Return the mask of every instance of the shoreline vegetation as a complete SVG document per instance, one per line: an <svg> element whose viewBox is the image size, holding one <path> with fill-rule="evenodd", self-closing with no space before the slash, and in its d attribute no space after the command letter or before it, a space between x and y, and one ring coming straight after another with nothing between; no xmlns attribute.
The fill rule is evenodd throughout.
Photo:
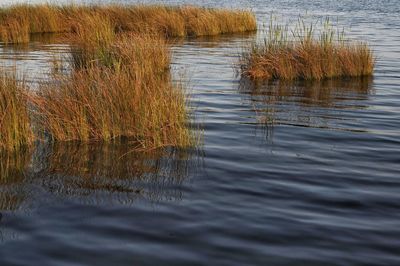
<svg viewBox="0 0 400 266"><path fill-rule="evenodd" d="M17 81L15 68L12 74L6 72L2 69L0 69L0 150L16 150L24 146L31 144L33 140L33 134L30 125L30 117L28 109L28 101L26 95L27 89L25 81Z"/></svg>
<svg viewBox="0 0 400 266"><path fill-rule="evenodd" d="M322 29L317 32L317 23L307 24L301 17L293 28L288 25L283 26L276 23L271 19L268 30L267 36L262 44L254 44L242 53L240 61L240 76L255 80L320 80L336 78L346 78L363 77L372 76L375 64L375 57L370 47L365 42L353 41L347 40L343 31L336 31L331 24L329 18L322 23Z"/></svg>
<svg viewBox="0 0 400 266"><path fill-rule="evenodd" d="M248 11L205 8L189 6L176 7L136 5L138 6L108 5L79 6L75 5L59 6L45 4L43 5L16 5L0 9L0 40L5 44L29 43L31 33L67 33L65 41L71 44L71 69L65 73L54 71L47 82L40 83L37 90L30 90L25 82L18 80L15 69L13 74L6 74L5 69L0 71L0 149L14 151L30 145L36 140L65 141L105 141L126 140L135 145L134 150L150 150L168 146L179 147L192 147L197 141L188 125L190 120L184 83L171 81L170 71L171 50L165 38L223 34L256 30L256 20L254 14Z"/></svg>
<svg viewBox="0 0 400 266"><path fill-rule="evenodd" d="M257 30L256 17L251 11L235 10L189 6L138 5L119 5L115 4L105 5L66 5L62 6L46 4L31 5L27 4L20 4L8 7L0 8L0 41L7 43L25 43L29 42L31 34L40 33L76 33L77 21L86 16L98 16L110 22L114 32L154 33L167 37L180 37L214 35L252 31Z"/></svg>
<svg viewBox="0 0 400 266"><path fill-rule="evenodd" d="M157 36L135 35L130 34L125 36L118 36L115 41L111 42L108 48L102 44L95 50L82 49L73 57L77 64L69 75L54 73L49 81L40 85L37 93L29 95L34 108L34 117L38 124L39 132L45 132L52 141L112 141L124 139L134 141L140 149L150 149L167 146L186 147L191 145L192 140L190 131L187 127L188 113L186 109L185 88L177 83L173 83L170 79L168 70L170 55L169 48L163 39ZM89 28L87 32L94 35L100 33ZM92 48L99 44L93 44Z"/></svg>

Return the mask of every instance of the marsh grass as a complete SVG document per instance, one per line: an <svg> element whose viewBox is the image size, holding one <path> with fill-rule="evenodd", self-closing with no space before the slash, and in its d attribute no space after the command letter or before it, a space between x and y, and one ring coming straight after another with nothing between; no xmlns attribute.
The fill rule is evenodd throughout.
<svg viewBox="0 0 400 266"><path fill-rule="evenodd" d="M241 59L241 75L253 79L269 79L292 80L296 79L307 80L320 80L334 78L353 77L368 76L372 75L375 63L375 58L371 49L365 42L353 42L346 39L343 31L336 31L332 26L329 19L324 20L321 31L317 31L316 23L307 24L304 20L300 18L293 30L287 26L283 26L276 23L271 19L268 30L268 34L263 43L252 45L247 51L243 52Z"/></svg>
<svg viewBox="0 0 400 266"><path fill-rule="evenodd" d="M112 23L96 14L84 16L75 23L76 34L69 37L68 42L73 44L71 52L72 62L75 69L79 69L97 66L110 68L116 70L120 69L122 66L131 68L132 71L138 71L139 67L143 73L150 75L163 74L169 69L170 59L169 45L163 37L153 33L122 33L116 34L113 30Z"/></svg>
<svg viewBox="0 0 400 266"><path fill-rule="evenodd" d="M70 71L62 71L62 66L53 60L53 70L48 81L39 84L37 89L28 92L24 82L18 82L16 75L2 75L0 80L1 108L3 115L1 119L1 149L15 150L32 142L32 129L33 127L36 139L58 141L109 141L126 140L133 144L135 150L146 150L169 146L180 147L188 147L196 143L188 126L189 118L185 86L178 82L172 82L169 70L171 55L169 46L164 38L158 34L134 33L130 32L116 33L112 22L95 13L84 15L74 22L75 34L68 39L72 44Z"/></svg>
<svg viewBox="0 0 400 266"><path fill-rule="evenodd" d="M186 35L191 36L196 36L215 35L229 33L252 31L256 30L257 26L254 14L248 11L202 8L187 6L179 9L179 15L184 19L186 27Z"/></svg>
<svg viewBox="0 0 400 266"><path fill-rule="evenodd" d="M30 144L33 140L30 124L30 117L28 111L28 104L26 96L26 87L24 81L18 81L16 76L15 71L10 73L1 68L0 73L0 149L11 151L13 151Z"/></svg>
<svg viewBox="0 0 400 266"><path fill-rule="evenodd" d="M64 72L63 64L53 60L53 70L48 81L40 84L35 90L27 91L24 81L18 83L16 75L2 74L0 80L1 108L0 149L16 150L37 140L90 142L97 141L107 142L121 140L134 143L133 150L152 150L167 146L182 147L193 147L198 141L189 128L190 117L185 84L171 81L169 69L171 59L170 48L164 37L227 33L233 31L245 31L255 29L255 20L253 14L243 11L234 11L189 7L137 6L69 6L59 7L47 5L20 5L0 10L0 32L4 42L25 42L31 33L58 32L71 32L65 37L72 47L70 69Z"/></svg>
<svg viewBox="0 0 400 266"><path fill-rule="evenodd" d="M64 17L61 15L60 8L48 4L38 5L19 4L6 8L0 8L0 40L6 43L27 43L30 39L30 34L39 33L51 33L65 31L66 29L62 27Z"/></svg>
<svg viewBox="0 0 400 266"><path fill-rule="evenodd" d="M39 122L40 131L44 132L56 141L68 141L72 140L87 141L111 141L121 139L127 139L136 143L137 148L144 149L151 149L168 146L186 147L192 144L191 132L187 127L188 118L185 93L183 87L171 81L167 70L170 62L170 53L169 48L164 39L158 36L132 34L120 36L113 41L104 42L100 39L91 39L87 32L77 36L85 36L81 41L88 39L94 42L90 50L83 49L78 59L74 58L74 62L79 62L79 67L75 67L69 75L54 74L49 82L41 86L36 94L31 96L36 112L35 116ZM92 34L97 35L94 29Z"/></svg>
<svg viewBox="0 0 400 266"><path fill-rule="evenodd" d="M72 57L72 61L75 68L82 68L97 65L110 66L115 62L112 62L112 54L111 50L116 38L116 35L112 23L107 19L97 14L94 15L86 14L77 20L74 27L75 35L71 35L67 41L73 45L71 53Z"/></svg>
<svg viewBox="0 0 400 266"><path fill-rule="evenodd" d="M240 10L232 10L196 7L192 6L173 7L158 5L73 5L60 6L47 4L32 5L25 4L20 4L9 7L0 9L0 41L7 43L25 43L30 41L30 34L37 33L76 32L76 24L83 17L91 16L95 17L97 16L112 24L114 32L118 32L129 31L137 33L156 33L168 37L181 37L190 36L213 35L228 33L251 31L257 30L256 19L252 12Z"/></svg>

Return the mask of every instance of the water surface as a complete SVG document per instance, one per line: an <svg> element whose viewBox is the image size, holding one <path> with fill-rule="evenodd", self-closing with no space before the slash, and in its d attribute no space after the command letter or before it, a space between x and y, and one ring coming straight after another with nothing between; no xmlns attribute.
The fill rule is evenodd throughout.
<svg viewBox="0 0 400 266"><path fill-rule="evenodd" d="M352 38L369 41L379 59L373 79L284 84L279 82L255 84L236 75L234 65L243 46L258 39L264 33L184 40L173 45L173 74L180 79L183 73L190 83L196 123L204 130L202 151L173 151L146 153L129 153L129 145L79 145L75 144L41 145L18 155L1 154L0 179L0 265L400 265L400 155L400 48L400 3L394 0L380 1L316 1L272 0L222 1L196 1L200 5L250 8L256 11L260 27L273 11L283 21L296 19L299 14L307 14L311 20L328 15L338 19L340 26L345 26ZM37 41L23 47L1 47L0 56L5 64L28 70L28 78L33 82L40 82L53 56L66 54L68 47L50 39ZM171 4L192 3L178 0L162 2Z"/></svg>

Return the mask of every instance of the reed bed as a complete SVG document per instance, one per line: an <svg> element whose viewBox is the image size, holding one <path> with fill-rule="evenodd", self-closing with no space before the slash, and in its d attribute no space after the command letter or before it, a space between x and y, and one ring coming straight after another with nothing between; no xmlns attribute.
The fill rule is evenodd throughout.
<svg viewBox="0 0 400 266"><path fill-rule="evenodd" d="M40 130L50 136L54 141L68 141L72 140L91 141L126 139L131 140L136 143L138 148L149 149L167 146L174 146L185 147L192 144L191 132L187 127L188 117L186 107L185 93L182 87L173 83L170 79L168 69L170 58L169 48L164 39L158 36L139 34L131 34L119 36L109 41L93 37L108 31L106 27L84 29L80 29L78 42L92 41L87 43L89 47L81 47L73 60L76 66L69 75L63 75L55 74L49 82L41 86L36 94L31 96Z"/></svg>
<svg viewBox="0 0 400 266"><path fill-rule="evenodd" d="M71 36L67 41L72 44L72 49L71 53L73 66L77 69L86 68L96 66L111 68L115 70L123 67L121 66L134 68L133 72L140 69L149 76L166 73L169 68L171 58L170 57L169 47L163 37L156 34L148 33L132 33L132 32L117 34L113 31L112 23L98 14L92 15L85 15L76 21L76 34Z"/></svg>
<svg viewBox="0 0 400 266"><path fill-rule="evenodd" d="M94 16L98 15L111 23L115 32L130 31L137 33L157 33L167 37L181 37L190 36L213 35L228 33L251 31L257 30L256 19L252 12L240 10L230 10L189 6L173 7L158 5L137 5L133 6L127 5L71 5L61 6L46 4L31 5L25 4L22 4L0 9L0 40L5 43L24 43L29 42L31 33L43 33L76 32L76 25L78 20L83 17L89 15Z"/></svg>
<svg viewBox="0 0 400 266"><path fill-rule="evenodd" d="M28 104L26 96L26 87L24 82L18 82L15 74L11 73L11 74L1 68L0 75L0 149L4 150L13 151L30 144L33 139L32 131L30 125L30 117L28 111Z"/></svg>
<svg viewBox="0 0 400 266"><path fill-rule="evenodd" d="M24 82L18 82L16 75L9 75L0 70L0 106L1 110L0 149L15 150L36 140L67 141L108 141L125 140L136 145L133 150L146 150L169 146L180 147L194 146L196 141L188 127L189 117L184 85L171 80L169 69L171 57L170 48L164 37L227 33L233 31L244 31L255 29L255 20L251 13L243 11L231 11L190 7L136 6L80 6L20 5L0 10L0 36L10 42L25 42L32 33L57 32L71 32L67 40L71 45L71 69L67 71L54 71L47 82L42 83L33 91L28 91ZM61 68L55 64L55 70ZM13 24L15 31L10 31Z"/></svg>
<svg viewBox="0 0 400 266"><path fill-rule="evenodd" d="M359 77L372 75L375 63L375 58L371 49L365 42L353 42L346 39L343 31L336 31L331 25L329 19L326 19L321 30L317 32L315 23L307 24L300 18L297 24L292 30L287 26L282 26L271 21L269 27L267 36L262 44L256 44L251 46L249 50L243 53L241 59L241 75L253 79L258 79L271 80L275 79L286 80L320 80L334 78Z"/></svg>

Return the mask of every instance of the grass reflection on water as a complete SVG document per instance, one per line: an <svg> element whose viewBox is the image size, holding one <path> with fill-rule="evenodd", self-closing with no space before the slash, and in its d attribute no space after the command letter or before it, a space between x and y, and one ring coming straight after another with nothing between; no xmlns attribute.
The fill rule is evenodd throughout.
<svg viewBox="0 0 400 266"><path fill-rule="evenodd" d="M172 149L156 150L149 152L134 152L128 143L113 144L99 143L80 143L71 142L67 143L38 144L34 151L26 150L15 153L0 153L0 170L1 174L0 185L0 210L15 210L27 208L35 201L37 188L43 191L38 196L43 197L48 193L52 196L71 199L94 204L107 203L130 204L139 199L155 202L174 200L181 200L183 191L182 187L192 170L196 169L196 151Z"/></svg>
<svg viewBox="0 0 400 266"><path fill-rule="evenodd" d="M239 82L239 92L250 96L252 108L256 115L256 123L261 126L268 139L272 140L273 136L274 127L278 125L284 125L319 128L325 128L337 130L347 130L357 132L361 130L337 124L351 118L345 112L365 109L369 106L365 102L373 91L373 79L370 77L366 78L344 79L337 79L318 81L267 81L259 82L250 80L246 78L241 78Z"/></svg>

